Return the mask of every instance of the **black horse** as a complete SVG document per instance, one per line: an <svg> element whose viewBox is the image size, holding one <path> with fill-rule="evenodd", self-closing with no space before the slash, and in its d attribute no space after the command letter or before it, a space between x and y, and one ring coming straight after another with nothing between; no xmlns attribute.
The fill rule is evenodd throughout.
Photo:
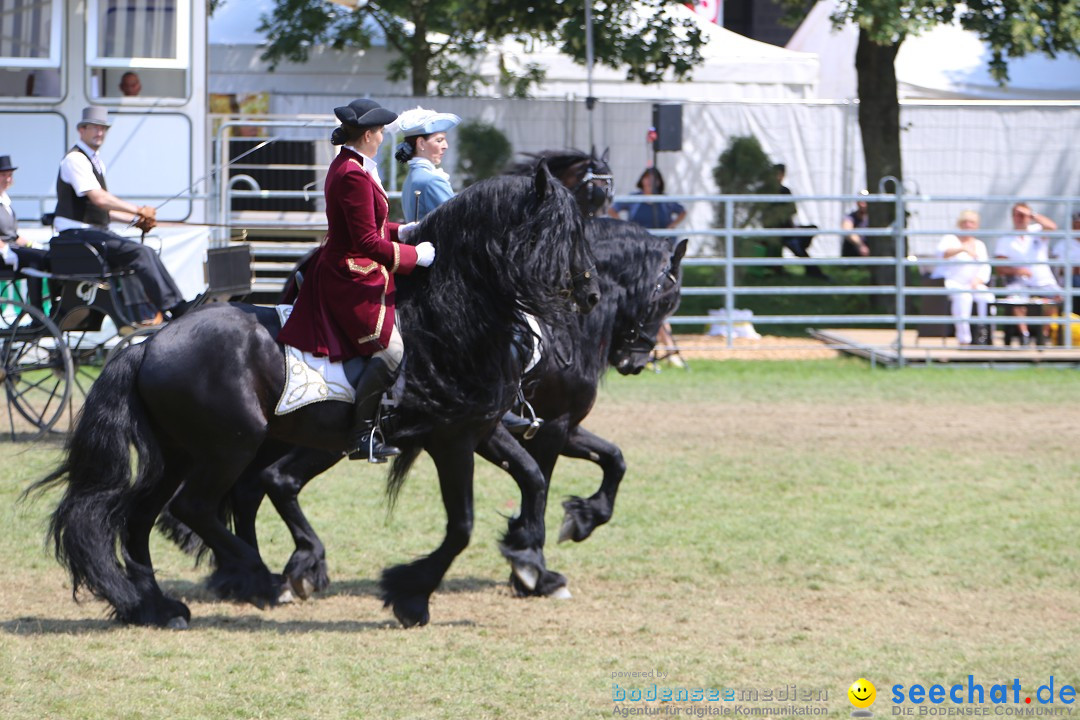
<svg viewBox="0 0 1080 720"><path fill-rule="evenodd" d="M221 596L266 605L278 602L282 579L269 572L255 547L232 534L218 516L222 500L267 441L283 441L340 454L346 447L351 403L320 402L279 417L273 411L284 384L283 352L274 339L279 326L273 309L230 305L204 308L171 323L150 340L119 353L92 387L59 467L26 492L62 483L65 492L52 516L50 531L58 559L70 571L75 595L83 587L110 604L117 620L134 624L185 627L191 616L186 605L163 594L155 579L148 544L150 532L165 503L213 552L216 568L208 583ZM499 178L477 184L429 215L416 230L417 238L435 243L440 259L425 273L416 273L399 309L406 350L394 442L412 452L425 448L435 461L448 517L445 541L431 555L384 573L384 595L405 626L428 622L428 601L455 557L467 544L472 524L473 453L477 444L488 436L517 393L528 331L521 314L527 312L553 324L567 321L568 295L582 308L598 302L593 259L585 243L581 217L568 190L554 182L543 163L532 178ZM132 444L139 460L133 480L129 464Z"/></svg>
<svg viewBox="0 0 1080 720"><path fill-rule="evenodd" d="M538 162L542 161L546 163L554 176L570 190L585 216L593 216L606 207L613 198L614 190L613 175L608 162L608 150L598 157L594 149L589 153L574 149L558 150L548 150L532 153L523 153L525 159L510 166L505 173L510 175L529 176Z"/></svg>
<svg viewBox="0 0 1080 720"><path fill-rule="evenodd" d="M588 220L585 230L595 256L601 291L599 304L591 313L542 327L543 360L525 378L531 401L546 422L534 438L520 442L500 424L478 445L477 454L510 472L521 489L521 513L510 521L499 547L512 566L511 581L518 595L566 596L566 577L547 569L543 554L546 533L543 520L552 473L559 455L591 460L603 469L602 485L589 499L573 497L564 502L565 517L559 539L583 540L611 517L618 487L626 469L619 448L579 426L593 406L601 377L608 366L623 374L637 374L648 364L660 325L677 308L681 284L681 262L687 242L653 236L637 224L606 218ZM324 546L304 515L297 498L308 482L340 461L341 454L269 443L234 487L224 512L230 515L238 536L256 545L256 515L264 496L268 496L291 531L296 547L284 571L293 593L303 598L328 587ZM392 490L398 491L421 448L414 444L392 467ZM198 548L184 531L170 526L169 533L189 550ZM384 589L395 581L384 576Z"/></svg>
<svg viewBox="0 0 1080 720"><path fill-rule="evenodd" d="M568 323L542 326L543 352L540 363L525 378L531 403L545 422L533 438L527 440L516 438L500 426L477 450L486 459L511 473L522 492L522 514L512 519L499 547L512 565L511 583L518 595L568 595L565 576L547 570L542 557L536 557L534 548L543 546L542 534L538 539L526 506L529 495L542 492L544 508L555 466L560 456L588 460L599 465L604 474L600 488L589 498L571 497L562 503L565 513L558 541L584 541L596 528L611 519L618 487L627 469L619 447L580 426L595 403L599 383L608 366L624 375L639 374L649 363L660 327L678 307L681 288L681 263L688 241L655 237L637 224L606 218L590 220L585 229L596 258L601 287L601 304L587 317L581 316ZM522 448L532 461L523 460Z"/></svg>

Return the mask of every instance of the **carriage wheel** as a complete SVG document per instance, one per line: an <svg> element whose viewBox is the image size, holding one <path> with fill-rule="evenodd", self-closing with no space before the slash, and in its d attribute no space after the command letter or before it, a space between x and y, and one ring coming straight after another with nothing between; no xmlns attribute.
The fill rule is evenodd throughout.
<svg viewBox="0 0 1080 720"><path fill-rule="evenodd" d="M71 357L61 333L52 321L35 308L18 302L5 300L0 315L0 372L7 400L8 427L13 441L19 432L31 432L35 437L52 429L69 405L74 371Z"/></svg>

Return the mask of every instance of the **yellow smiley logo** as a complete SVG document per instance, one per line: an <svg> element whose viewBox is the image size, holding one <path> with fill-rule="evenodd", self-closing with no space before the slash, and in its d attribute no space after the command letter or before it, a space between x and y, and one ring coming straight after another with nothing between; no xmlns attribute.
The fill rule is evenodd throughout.
<svg viewBox="0 0 1080 720"><path fill-rule="evenodd" d="M849 701L857 708L866 708L873 704L876 698L876 689L873 684L868 681L864 678L860 678L849 687L848 692Z"/></svg>

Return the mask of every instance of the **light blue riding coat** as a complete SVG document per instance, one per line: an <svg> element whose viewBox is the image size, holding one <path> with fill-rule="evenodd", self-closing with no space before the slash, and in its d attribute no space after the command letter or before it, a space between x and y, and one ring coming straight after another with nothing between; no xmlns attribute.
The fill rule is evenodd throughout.
<svg viewBox="0 0 1080 720"><path fill-rule="evenodd" d="M415 157L408 160L409 171L402 188L401 200L406 221L411 223L421 218L455 195L446 172L436 168L428 159ZM419 198L415 195L419 191Z"/></svg>

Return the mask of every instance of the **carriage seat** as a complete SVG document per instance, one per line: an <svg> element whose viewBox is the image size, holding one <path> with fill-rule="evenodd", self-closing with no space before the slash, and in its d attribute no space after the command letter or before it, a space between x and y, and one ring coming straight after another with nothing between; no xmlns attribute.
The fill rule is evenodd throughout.
<svg viewBox="0 0 1080 720"><path fill-rule="evenodd" d="M83 280L105 279L127 275L133 272L130 268L113 270L102 253L92 244L85 242L75 243L74 242L52 243L49 252L49 259L52 276Z"/></svg>

